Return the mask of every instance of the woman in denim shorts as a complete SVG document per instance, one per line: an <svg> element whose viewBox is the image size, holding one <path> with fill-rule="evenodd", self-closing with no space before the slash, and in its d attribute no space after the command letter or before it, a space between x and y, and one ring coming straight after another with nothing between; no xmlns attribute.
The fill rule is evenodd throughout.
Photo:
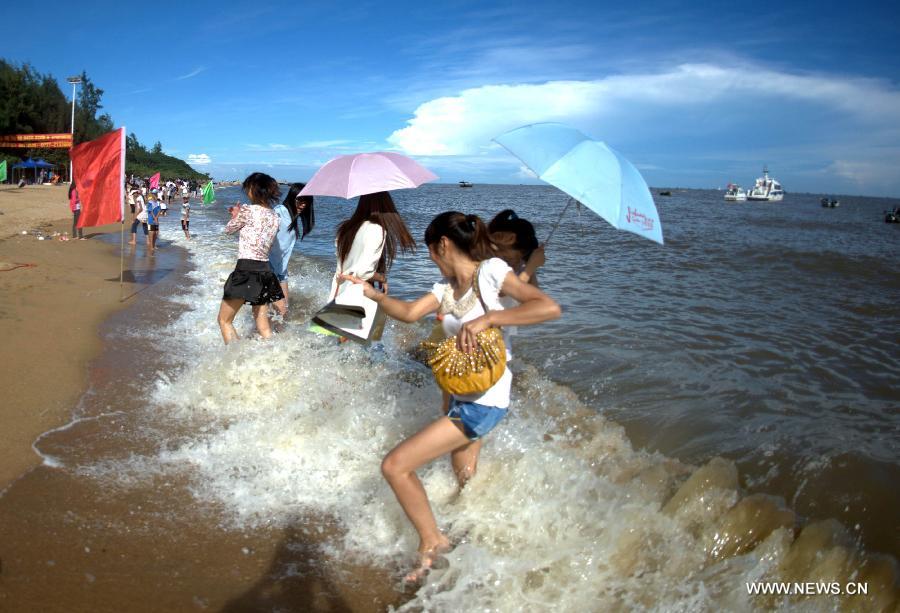
<svg viewBox="0 0 900 613"><path fill-rule="evenodd" d="M523 282L502 259L495 257L486 225L477 216L451 211L436 216L425 231L425 240L432 260L445 278L433 286L432 291L411 302L403 301L376 290L373 286L355 277L344 275L345 279L364 284L364 295L380 304L386 314L401 321L413 322L437 311L442 317L442 325L445 336L456 336L461 351L471 351L477 346L476 335L487 328L535 324L560 317L561 310L553 300L536 287ZM420 537L418 566L405 577L409 581L416 581L425 576L435 557L451 548L449 540L438 528L425 491L415 472L420 467L445 454L450 454L452 464L461 486L474 474L483 437L503 419L508 411L512 375L508 369L488 391L470 395L450 395L448 413L397 445L382 461L382 472ZM519 303L513 308L504 308L500 301L500 292ZM474 289L475 283L481 295L480 300Z"/></svg>

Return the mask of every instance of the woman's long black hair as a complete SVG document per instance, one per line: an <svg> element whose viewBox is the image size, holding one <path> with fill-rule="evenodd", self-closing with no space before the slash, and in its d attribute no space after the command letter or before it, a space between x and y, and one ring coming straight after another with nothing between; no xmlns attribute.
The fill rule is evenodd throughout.
<svg viewBox="0 0 900 613"><path fill-rule="evenodd" d="M300 196L299 193L305 187L305 183L292 183L283 204L290 213L291 223L287 229L294 231L296 237L302 240L305 236L311 232L315 223L314 204L314 200L313 196ZM297 205L298 200L306 205L302 212L298 214ZM298 218L300 222L298 225Z"/></svg>
<svg viewBox="0 0 900 613"><path fill-rule="evenodd" d="M411 252L415 250L416 244L388 192L378 192L360 196L356 209L352 216L338 225L336 233L337 253L339 261L343 261L349 253L357 232L365 221L381 225L385 232L385 244L377 272L385 273L389 270L396 255L398 245L402 252Z"/></svg>

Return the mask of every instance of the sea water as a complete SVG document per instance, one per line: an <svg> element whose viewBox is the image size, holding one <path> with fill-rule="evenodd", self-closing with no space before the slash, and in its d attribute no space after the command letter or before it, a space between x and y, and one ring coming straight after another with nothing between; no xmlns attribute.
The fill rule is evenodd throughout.
<svg viewBox="0 0 900 613"><path fill-rule="evenodd" d="M821 209L815 196L790 195L781 203L724 204L717 192L677 191L658 202L666 240L664 247L613 230L588 211L571 211L548 247L540 284L565 310L560 321L520 330L513 340L515 379L510 417L487 438L477 475L461 493L445 458L418 471L441 527L457 545L403 608L438 610L748 610L797 606L796 598L748 598L746 583L761 580L871 580L874 607L896 596L891 560L861 555L859 545L896 554L900 348L900 285L894 261L900 236L879 214L893 202L844 198L840 209ZM80 465L81 474L124 484L160 474L184 477L196 502L216 505L228 530L286 526L300 516L334 517L342 529L320 545L325 554L384 567L408 567L417 537L380 473L380 460L392 447L440 415L440 395L413 350L429 326L388 323L383 345L366 348L309 333L305 322L326 299L334 264L334 226L352 212L353 203L327 197L316 201L317 226L298 247L291 265L291 313L282 330L268 343L255 338L248 307L235 322L245 341L224 347L215 321L224 282L236 259L236 238L222 235L227 206L242 198L237 189L225 189L211 207L193 207L189 242L173 224L162 236L188 249L194 267L174 301L181 308L155 331L169 368L146 377L148 438L158 441L143 454ZM512 207L546 236L566 198L551 188L527 186L426 187L394 194L399 208L417 239L435 213L452 208L487 216ZM417 254L400 258L389 276L391 293L409 299L426 292L439 275L422 246ZM835 601L812 598L799 603L810 610L830 610Z"/></svg>

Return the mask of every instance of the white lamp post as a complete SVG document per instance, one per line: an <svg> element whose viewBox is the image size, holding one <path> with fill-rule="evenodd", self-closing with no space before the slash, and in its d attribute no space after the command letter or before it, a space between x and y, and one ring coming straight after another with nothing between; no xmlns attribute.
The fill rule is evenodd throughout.
<svg viewBox="0 0 900 613"><path fill-rule="evenodd" d="M73 89L72 102L71 125L71 132L73 140L73 147L74 145L74 123L75 99L76 85L82 82L82 78L78 76L67 77L67 81L72 84ZM70 169L69 182L73 182L73 172L72 163L70 157Z"/></svg>

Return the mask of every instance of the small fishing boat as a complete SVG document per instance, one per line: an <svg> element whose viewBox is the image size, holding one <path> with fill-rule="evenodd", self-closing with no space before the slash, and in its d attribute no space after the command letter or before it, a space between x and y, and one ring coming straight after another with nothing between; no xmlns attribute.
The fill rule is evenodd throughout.
<svg viewBox="0 0 900 613"><path fill-rule="evenodd" d="M821 206L824 208L835 208L839 206L840 202L835 199L830 199L827 197L823 197L820 201Z"/></svg>
<svg viewBox="0 0 900 613"><path fill-rule="evenodd" d="M742 201L747 201L747 196L746 194L739 185L729 183L727 187L726 191L724 195L724 200L729 202Z"/></svg>
<svg viewBox="0 0 900 613"><path fill-rule="evenodd" d="M665 190L667 191L661 191L657 193L661 196L671 196L671 191Z"/></svg>
<svg viewBox="0 0 900 613"><path fill-rule="evenodd" d="M459 181L459 187L464 188L474 187L472 183L467 181L466 181Z"/></svg>
<svg viewBox="0 0 900 613"><path fill-rule="evenodd" d="M900 223L900 207L896 207L891 211L886 211L885 222L888 223Z"/></svg>

